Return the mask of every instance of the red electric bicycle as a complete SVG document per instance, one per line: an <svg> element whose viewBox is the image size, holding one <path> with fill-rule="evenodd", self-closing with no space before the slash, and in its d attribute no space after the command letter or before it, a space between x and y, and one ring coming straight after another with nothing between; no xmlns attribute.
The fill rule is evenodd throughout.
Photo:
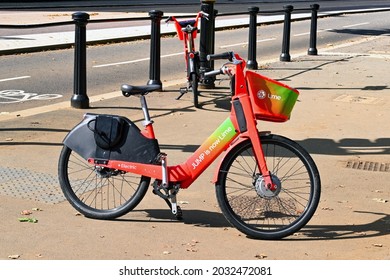
<svg viewBox="0 0 390 280"><path fill-rule="evenodd" d="M195 49L195 44L194 42L198 32L198 23L200 18L204 18L208 19L208 14L204 12L200 11L194 19L187 20L183 20L179 21L173 16L168 17L166 21L167 23L171 21L175 22L175 26L179 40L184 41L184 55L186 64L187 80L187 87L180 88L180 96L176 99L180 99L191 88L193 95L193 102L195 107L199 109L199 96L198 85L202 78L199 72L199 62L200 64L199 53Z"/></svg>
<svg viewBox="0 0 390 280"><path fill-rule="evenodd" d="M59 180L63 193L74 208L87 217L98 219L114 219L127 213L136 207L144 196L153 178L153 192L164 199L179 220L183 214L175 199L179 190L188 188L200 175L221 153L226 152L216 170L213 180L215 184L217 200L226 219L239 230L252 238L265 239L278 239L291 235L303 227L313 216L320 199L320 177L316 166L310 155L297 143L285 137L257 130L258 120L280 122L287 121L298 96L298 91L276 81L249 70L245 70L245 62L239 55L230 52L217 55L209 55L209 59L225 59L229 60L221 69L205 73L206 76L226 74L235 79L230 114L222 123L186 161L177 165L167 165L167 155L160 150L149 114L145 96L160 88L156 85L136 86L122 85L123 96L139 96L145 119L143 123L144 129L140 130L132 121L122 116L86 114L83 120L66 136L59 160Z"/></svg>

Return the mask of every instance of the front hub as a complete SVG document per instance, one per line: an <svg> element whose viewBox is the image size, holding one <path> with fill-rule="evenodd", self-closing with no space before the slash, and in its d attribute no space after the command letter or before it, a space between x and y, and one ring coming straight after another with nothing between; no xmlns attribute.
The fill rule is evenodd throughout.
<svg viewBox="0 0 390 280"><path fill-rule="evenodd" d="M255 183L255 187L257 194L261 197L266 199L270 199L276 196L280 193L281 189L281 182L277 176L272 174L271 177L273 183L276 187L276 189L272 190L267 186L265 181L262 175L260 175L256 178Z"/></svg>

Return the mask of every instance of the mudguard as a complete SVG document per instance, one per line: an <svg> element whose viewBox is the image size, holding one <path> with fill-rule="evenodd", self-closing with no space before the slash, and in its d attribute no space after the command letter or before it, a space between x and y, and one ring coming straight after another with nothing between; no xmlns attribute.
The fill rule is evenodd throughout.
<svg viewBox="0 0 390 280"><path fill-rule="evenodd" d="M140 129L130 120L124 117L109 115L104 115L122 118L122 123L123 123L121 140L119 142L116 146L108 149L103 149L96 144L93 128L93 122L95 122L98 115L94 114L86 114L81 122L72 129L64 139L63 144L71 149L86 160L90 159L107 160L115 160L144 163L154 163L160 151L158 143L156 139L150 139L141 134Z"/></svg>

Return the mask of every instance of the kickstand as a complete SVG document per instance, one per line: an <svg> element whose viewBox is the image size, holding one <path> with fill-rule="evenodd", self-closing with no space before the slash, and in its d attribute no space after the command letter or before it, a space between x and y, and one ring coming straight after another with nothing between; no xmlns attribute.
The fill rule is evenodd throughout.
<svg viewBox="0 0 390 280"><path fill-rule="evenodd" d="M175 99L178 100L182 97L182 96L188 92L188 88L187 87L184 87L180 88L180 95Z"/></svg>
<svg viewBox="0 0 390 280"><path fill-rule="evenodd" d="M170 199L164 198L164 200L167 204L175 216L177 220L182 220L183 218L183 214L181 209L179 205L178 207L175 202L175 209L176 207L175 211L174 211L173 210L173 206L171 202L168 200ZM173 211L174 212L175 212L174 214Z"/></svg>

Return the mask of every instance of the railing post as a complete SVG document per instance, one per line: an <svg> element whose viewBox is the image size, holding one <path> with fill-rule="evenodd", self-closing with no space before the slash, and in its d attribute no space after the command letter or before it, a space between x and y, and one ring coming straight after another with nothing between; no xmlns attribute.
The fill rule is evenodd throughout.
<svg viewBox="0 0 390 280"><path fill-rule="evenodd" d="M317 55L318 53L316 45L317 45L317 17L318 11L320 6L317 4L313 4L310 6L312 10L311 19L310 39L310 45L308 51L308 55Z"/></svg>
<svg viewBox="0 0 390 280"><path fill-rule="evenodd" d="M77 12L72 14L72 18L75 23L75 34L74 57L74 88L73 95L71 99L71 106L80 109L89 108L89 99L87 95L87 87L86 64L86 26L90 17L88 13L82 12Z"/></svg>
<svg viewBox="0 0 390 280"><path fill-rule="evenodd" d="M149 79L148 84L160 85L162 88L162 83L160 79L161 61L161 26L160 26L162 15L163 17L163 12L158 10L153 10L148 13L151 18L151 29L150 52L150 58L149 75Z"/></svg>
<svg viewBox="0 0 390 280"><path fill-rule="evenodd" d="M247 66L245 66L249 69L256 69L258 68L258 64L256 60L257 39L257 15L259 11L259 7L249 7L248 9L250 14L249 29L248 50L248 55Z"/></svg>
<svg viewBox="0 0 390 280"><path fill-rule="evenodd" d="M291 57L289 52L290 48L290 43L291 23L291 14L293 10L293 6L291 5L287 5L283 7L284 9L285 14L284 23L283 35L282 52L280 56L280 61L291 61Z"/></svg>
<svg viewBox="0 0 390 280"><path fill-rule="evenodd" d="M207 55L214 52L214 41L215 31L214 33L215 21L214 4L217 0L201 0L201 10L209 15L209 19L201 18L200 43L199 51L200 65L199 69L200 73L207 72L213 70L213 64L207 60ZM203 80L199 85L202 88L214 88L215 86L214 82L215 78L210 77Z"/></svg>

